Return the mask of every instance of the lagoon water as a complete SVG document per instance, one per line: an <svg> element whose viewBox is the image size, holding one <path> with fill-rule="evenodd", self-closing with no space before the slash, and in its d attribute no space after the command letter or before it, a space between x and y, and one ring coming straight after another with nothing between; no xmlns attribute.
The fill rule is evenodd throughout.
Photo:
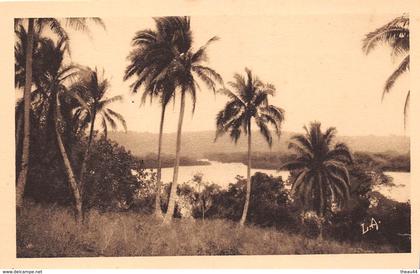
<svg viewBox="0 0 420 274"><path fill-rule="evenodd" d="M246 165L239 163L223 163L215 161L209 161L206 159L202 159L211 163L210 165L196 166L180 166L179 171L179 182L189 182L196 173L203 173L203 181L217 184L226 189L230 183L236 183L235 177L239 175L246 177L247 170ZM409 200L410 186L410 173L406 172L385 172L385 174L392 177L394 186L375 186L374 190L391 199L401 202L406 202ZM283 180L287 180L289 173L288 171L281 171L266 169L252 169L252 175L256 172L261 172L275 176L281 176ZM172 181L173 172L173 168L162 168L162 180L164 183L168 183Z"/></svg>
<svg viewBox="0 0 420 274"><path fill-rule="evenodd" d="M393 178L393 182L392 183L396 186L375 186L372 190L377 191L386 197L394 200L400 202L405 202L409 201L410 197L410 172L385 172L385 174Z"/></svg>

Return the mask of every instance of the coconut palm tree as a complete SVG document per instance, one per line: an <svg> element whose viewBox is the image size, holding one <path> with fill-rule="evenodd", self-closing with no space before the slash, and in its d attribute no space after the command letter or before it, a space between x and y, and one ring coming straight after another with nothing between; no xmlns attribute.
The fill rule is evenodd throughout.
<svg viewBox="0 0 420 274"><path fill-rule="evenodd" d="M161 28L158 28L157 31L148 30L144 30L137 32L132 42L134 49L129 56L131 62L126 71L124 81L137 76L131 86L132 92L136 93L141 86L145 86L141 101L143 105L149 96L151 104L154 98L158 98L161 106L158 147L157 160L157 177L155 205L155 215L160 218L163 218L160 199L161 187L161 171L162 165L161 156L163 137L163 131L165 115L167 105L175 95L175 87L174 82L167 79L156 79L156 72L163 69L163 64L168 65L173 57L171 54L164 54L160 60L155 55L159 52L155 49L164 49L169 48L167 33ZM156 18L157 25L160 21ZM147 63L150 66L143 66Z"/></svg>
<svg viewBox="0 0 420 274"><path fill-rule="evenodd" d="M216 82L222 83L222 78L218 73L209 67L204 65L207 60L207 48L209 44L217 40L217 37L213 37L203 46L196 51L192 50L192 33L190 27L190 17L161 17L155 19L156 27L156 31L148 30L138 34L134 41L134 45L138 45L129 56L131 62L126 71L126 79L135 75L138 77L132 86L132 90L135 91L142 85L146 86L146 90L153 89L166 89L165 87L176 89L180 94L180 110L177 131L176 151L173 178L170 193L167 212L164 220L166 224L172 219L175 207L176 194L180 159L182 126L185 109L185 100L187 93L191 96L193 104L193 112L195 108L196 96L196 92L199 87L197 80L201 80L207 87L215 92L215 88ZM164 94L171 94L169 91Z"/></svg>
<svg viewBox="0 0 420 274"><path fill-rule="evenodd" d="M402 74L409 70L410 63L409 46L409 16L404 14L404 15L396 18L390 22L383 26L367 34L364 39L362 48L365 54L369 54L378 44L388 44L391 48L391 55L394 57L403 56L402 61L394 72L387 79L383 90L382 99L386 94L390 92L396 81ZM408 91L406 97L404 108L404 124L406 124L406 120L410 97L410 91Z"/></svg>
<svg viewBox="0 0 420 274"><path fill-rule="evenodd" d="M320 122L314 122L310 124L309 130L305 125L304 129L306 133L293 136L288 148L295 151L296 155L296 159L284 165L293 173L291 194L296 197L300 198L304 206L304 211L315 211L318 216L321 220L320 235L322 239L322 221L327 210L335 203L341 208L349 198L350 194L350 182L348 170L346 165L352 163L352 155L348 147L343 143L332 144L336 133L336 129L332 127L328 128L325 132L322 132Z"/></svg>
<svg viewBox="0 0 420 274"><path fill-rule="evenodd" d="M261 133L271 148L272 142L272 136L270 132L269 125L273 126L276 134L280 137L280 132L281 124L284 119L284 110L268 103L268 96L274 96L275 88L272 84L265 84L252 74L251 70L246 68L246 78L239 74L234 75L235 81L227 83L232 87L233 91L226 88L219 90L223 93L228 96L230 100L228 101L223 110L218 113L216 120L217 131L216 134L216 139L224 133L229 132L231 138L236 144L242 133L248 135L248 155L247 178L245 204L240 222L241 226L245 223L249 206L251 191L251 146L252 142L251 137L252 129L251 127L253 118Z"/></svg>
<svg viewBox="0 0 420 274"><path fill-rule="evenodd" d="M80 31L89 32L88 25L87 26L88 21L93 21L105 27L103 21L99 18L68 18L61 20L54 18L28 18L27 37L25 63L25 68L24 101L24 117L23 121L24 127L22 156L20 173L17 180L16 191L16 205L19 210L23 204L23 197L29 165L30 135L30 118L31 102L32 78L33 66L32 68L33 58L34 38L35 28L37 28L37 32L41 33L44 28L48 28L59 37L59 39L66 42L64 47L69 48L68 44L69 38L66 31L63 27L63 23L70 27ZM15 31L18 26L23 24L26 19L15 19Z"/></svg>
<svg viewBox="0 0 420 274"><path fill-rule="evenodd" d="M83 73L82 77L69 88L74 93L78 94L85 102L89 109L86 109L83 105L76 108L74 116L76 120L81 121L80 126L83 130L90 122L90 126L87 145L82 162L82 166L79 178L81 194L84 195L84 176L86 172L86 167L95 128L95 121L100 118L104 136L107 137L108 125L113 129L117 128L116 120L123 126L125 131L127 131L126 121L122 115L109 108L109 104L122 100L122 96L119 95L108 98L106 96L110 86L109 81L103 77L104 73L100 76L97 69L93 70L88 67Z"/></svg>
<svg viewBox="0 0 420 274"><path fill-rule="evenodd" d="M28 21L28 33L26 49L25 68L25 75L24 96L23 94L24 102L24 130L23 143L21 163L21 167L17 182L16 189L16 205L19 210L22 206L23 202L23 197L29 165L30 134L30 117L31 99L32 77L32 60L34 28L34 19L30 18Z"/></svg>
<svg viewBox="0 0 420 274"><path fill-rule="evenodd" d="M68 88L72 82L78 78L80 72L80 68L74 65L64 65L64 59L66 52L65 40L59 40L57 43L49 39L42 48L42 54L43 66L45 69L41 75L39 80L42 93L38 108L44 111L45 120L54 122L55 130L55 135L59 150L62 157L65 169L68 179L69 187L72 192L74 199L76 211L76 216L79 221L82 216L82 202L80 190L80 185L74 173L62 135L65 135L66 127L69 122L67 116L62 116L62 106L68 107L68 100L75 100L86 109L90 109L79 95Z"/></svg>

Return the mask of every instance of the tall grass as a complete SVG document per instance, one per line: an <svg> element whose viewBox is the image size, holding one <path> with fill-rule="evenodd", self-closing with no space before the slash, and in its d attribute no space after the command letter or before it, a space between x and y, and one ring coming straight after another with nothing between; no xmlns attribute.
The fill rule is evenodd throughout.
<svg viewBox="0 0 420 274"><path fill-rule="evenodd" d="M349 244L330 241L321 241L314 239L309 239L301 235L292 234L274 229L251 226L240 227L236 223L224 220L191 220L175 219L171 225L163 225L151 215L140 214L133 212L109 212L103 213L93 210L88 212L84 224L78 225L75 221L71 212L67 208L59 207L44 206L37 204L27 204L17 220L17 257L73 257L104 256L164 256L187 255L241 255L290 254L321 254L393 252L389 246L378 247L374 250L366 244Z"/></svg>

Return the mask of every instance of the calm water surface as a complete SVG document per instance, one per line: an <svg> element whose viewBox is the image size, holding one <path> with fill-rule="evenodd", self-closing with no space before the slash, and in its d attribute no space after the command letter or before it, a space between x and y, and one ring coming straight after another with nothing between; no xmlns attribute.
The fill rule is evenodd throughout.
<svg viewBox="0 0 420 274"><path fill-rule="evenodd" d="M246 178L247 166L241 163L223 163L215 161L209 161L211 165L201 166L181 166L179 169L179 182L189 182L196 173L203 173L203 181L217 184L226 189L230 183L236 183L235 176L240 175ZM392 177L395 186L375 186L374 190L391 199L401 202L405 202L409 200L410 186L410 173L406 172L385 172L385 174ZM284 181L289 177L289 171L281 171L266 169L252 169L252 175L256 172L261 172L275 176L281 176ZM162 181L168 183L172 181L173 172L173 168L162 168Z"/></svg>

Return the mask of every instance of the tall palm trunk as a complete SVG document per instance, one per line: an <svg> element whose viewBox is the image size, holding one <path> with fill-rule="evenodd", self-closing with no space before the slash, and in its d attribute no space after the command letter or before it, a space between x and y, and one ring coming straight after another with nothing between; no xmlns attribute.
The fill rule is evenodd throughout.
<svg viewBox="0 0 420 274"><path fill-rule="evenodd" d="M81 196L84 197L85 187L85 181L84 179L86 171L87 165L87 160L89 156L90 152L90 149L93 137L94 127L96 116L96 109L94 109L92 116L87 146L87 148L86 148L83 160L80 174L79 178L80 182L80 188Z"/></svg>
<svg viewBox="0 0 420 274"><path fill-rule="evenodd" d="M29 164L30 136L30 121L31 99L32 75L32 59L34 39L34 19L29 17L28 24L28 30L25 61L25 74L24 99L24 128L23 145L22 152L21 167L16 187L16 206L19 210L23 205L23 197L26 183Z"/></svg>
<svg viewBox="0 0 420 274"><path fill-rule="evenodd" d="M160 218L163 217L161 209L161 202L160 198L161 188L161 170L162 166L161 159L161 153L163 134L163 129L164 121L166 106L162 104L162 109L161 116L159 134L158 152L157 159L158 164L157 171L157 184L156 188L155 209L155 215Z"/></svg>
<svg viewBox="0 0 420 274"><path fill-rule="evenodd" d="M60 113L59 115L60 109L60 103L57 95L55 116L55 122L56 126L55 126L57 142L59 147L60 152L62 156L65 168L68 178L69 185L74 197L75 202L76 216L76 221L80 221L82 217L82 199L80 193L79 187L70 162L64 145L62 139L59 128L59 121Z"/></svg>
<svg viewBox="0 0 420 274"><path fill-rule="evenodd" d="M170 194L169 198L168 207L164 222L169 223L173 216L175 207L175 203L177 198L177 186L180 158L181 142L181 138L183 119L185 107L185 91L182 89L181 96L180 111L179 116L177 132L176 152L173 177Z"/></svg>
<svg viewBox="0 0 420 274"><path fill-rule="evenodd" d="M19 112L17 112L16 115L17 123L15 133L15 140L16 152L20 146L21 140L21 135L23 119L22 114Z"/></svg>
<svg viewBox="0 0 420 274"><path fill-rule="evenodd" d="M244 225L247 215L250 201L251 187L251 122L249 119L248 124L248 157L247 176L246 195L245 199L245 203L242 216L240 222L241 225Z"/></svg>

